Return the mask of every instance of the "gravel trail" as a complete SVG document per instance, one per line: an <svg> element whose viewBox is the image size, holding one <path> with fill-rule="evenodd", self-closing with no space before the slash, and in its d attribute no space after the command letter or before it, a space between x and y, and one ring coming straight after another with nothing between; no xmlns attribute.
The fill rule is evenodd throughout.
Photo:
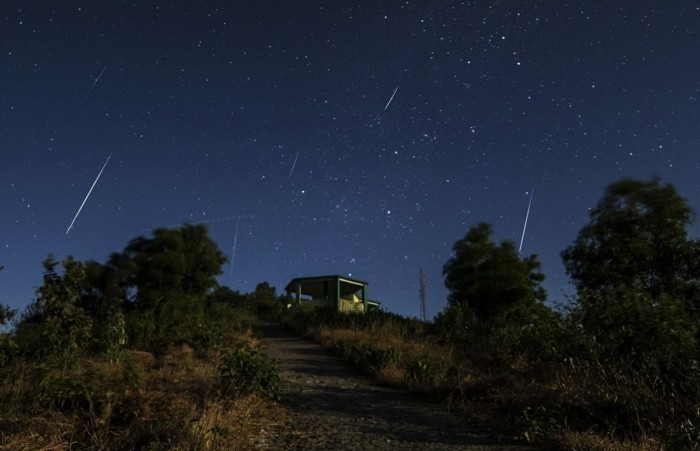
<svg viewBox="0 0 700 451"><path fill-rule="evenodd" d="M290 409L292 420L291 425L278 431L265 446L271 449L300 450L314 449L343 450L530 450L534 448L503 441L465 427L458 417L445 412L440 406L422 400L410 393L376 384L349 364L318 344L289 333L280 324L264 323L257 328L267 347L266 352L268 356L279 361L283 385L283 403Z"/></svg>

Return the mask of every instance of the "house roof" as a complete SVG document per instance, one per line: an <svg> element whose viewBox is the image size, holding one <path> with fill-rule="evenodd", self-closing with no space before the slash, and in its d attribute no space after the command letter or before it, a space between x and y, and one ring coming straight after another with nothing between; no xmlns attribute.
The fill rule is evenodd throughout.
<svg viewBox="0 0 700 451"><path fill-rule="evenodd" d="M325 291L327 288L323 283L330 282L340 281L340 295L343 296L354 293L369 283L357 279L338 275L326 275L322 276L301 277L292 279L285 287L285 291L292 291L296 290L296 284L300 282L302 294L311 296L315 298L319 298L329 293Z"/></svg>

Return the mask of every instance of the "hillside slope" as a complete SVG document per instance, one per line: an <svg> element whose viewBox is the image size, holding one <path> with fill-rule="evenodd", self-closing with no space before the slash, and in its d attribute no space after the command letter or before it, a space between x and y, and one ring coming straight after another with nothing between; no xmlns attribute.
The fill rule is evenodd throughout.
<svg viewBox="0 0 700 451"><path fill-rule="evenodd" d="M531 448L497 439L467 428L456 417L444 411L437 405L423 401L415 396L397 389L377 385L343 360L318 344L286 332L281 324L265 323L258 328L262 339L266 342L268 356L279 361L283 384L283 402L290 411L292 419L272 440L271 447L278 449L388 449L455 450L459 449L478 450L522 450Z"/></svg>

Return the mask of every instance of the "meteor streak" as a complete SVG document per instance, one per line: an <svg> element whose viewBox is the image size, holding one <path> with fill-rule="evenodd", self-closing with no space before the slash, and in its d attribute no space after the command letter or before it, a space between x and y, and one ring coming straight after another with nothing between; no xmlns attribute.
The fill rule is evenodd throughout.
<svg viewBox="0 0 700 451"><path fill-rule="evenodd" d="M90 94L94 88L105 71L107 67L107 65L105 65L102 70L98 76L94 81L91 87L85 96L83 100L87 99L87 98Z"/></svg>
<svg viewBox="0 0 700 451"><path fill-rule="evenodd" d="M384 110L386 111L393 99L399 88L399 86L397 86L394 91L386 105Z"/></svg>
<svg viewBox="0 0 700 451"><path fill-rule="evenodd" d="M297 153L290 171L289 175L289 179L291 179L292 174L294 170L295 166L296 165L299 154L299 152Z"/></svg>
<svg viewBox="0 0 700 451"><path fill-rule="evenodd" d="M239 223L237 220L234 238L234 243L233 243L231 260L230 267L230 274L229 279L232 280L233 274L233 263L235 258L235 254L237 239Z"/></svg>
<svg viewBox="0 0 700 451"><path fill-rule="evenodd" d="M534 187L531 192L527 210L523 229L520 243L519 248L519 253L521 252L528 220L532 201L534 194Z"/></svg>
<svg viewBox="0 0 700 451"><path fill-rule="evenodd" d="M101 169L83 201L73 219L68 227L66 231L66 235L68 235L81 211L87 200L94 188L103 172L109 161L113 153L110 153Z"/></svg>

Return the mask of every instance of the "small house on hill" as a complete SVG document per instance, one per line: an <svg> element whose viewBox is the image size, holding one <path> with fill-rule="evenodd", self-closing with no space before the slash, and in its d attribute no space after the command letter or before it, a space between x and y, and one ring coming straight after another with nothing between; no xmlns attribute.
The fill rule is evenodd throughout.
<svg viewBox="0 0 700 451"><path fill-rule="evenodd" d="M347 312L366 312L379 308L380 302L370 300L367 296L367 282L337 275L321 276L294 278L287 285L285 289L291 305L299 305L303 302L308 302L318 305L334 306L338 311Z"/></svg>

